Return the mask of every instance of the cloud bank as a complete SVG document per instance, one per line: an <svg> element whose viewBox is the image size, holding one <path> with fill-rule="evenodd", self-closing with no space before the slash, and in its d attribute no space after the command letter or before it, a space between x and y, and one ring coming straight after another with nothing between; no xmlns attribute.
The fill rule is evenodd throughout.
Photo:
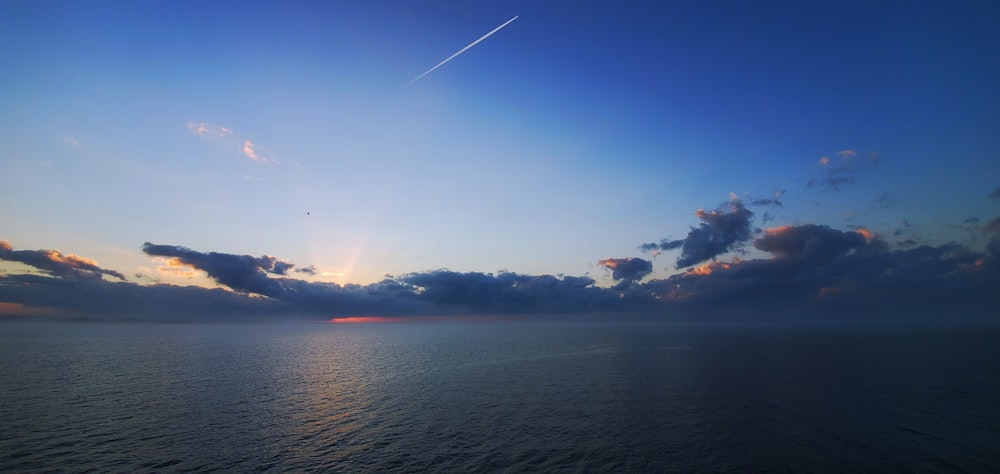
<svg viewBox="0 0 1000 474"><path fill-rule="evenodd" d="M0 272L0 303L29 310L44 308L57 314L98 318L173 320L259 320L292 319L322 320L342 316L498 315L607 314L657 319L740 318L810 318L827 316L841 318L995 318L1000 303L1000 216L979 229L992 240L980 252L955 242L936 246L911 244L895 251L880 237L864 229L840 230L822 225L808 224L753 230L750 213L736 200L723 210L696 212L702 222L681 241L678 265L689 269L666 278L647 279L653 270L651 261L633 257L604 259L597 263L611 272L616 285L604 288L588 277L467 272L436 270L387 277L381 282L363 285L308 281L292 276L315 274L313 266L300 267L269 255L255 256L193 250L182 246L146 243L141 248L148 256L169 259L170 264L203 271L225 288L207 288L162 284L144 285L127 281L120 272L99 267L93 260L52 250L16 250L6 241L0 242L0 259L34 267L35 273ZM719 256L743 243L767 255L763 258L718 260ZM679 245L671 241L647 245Z"/></svg>

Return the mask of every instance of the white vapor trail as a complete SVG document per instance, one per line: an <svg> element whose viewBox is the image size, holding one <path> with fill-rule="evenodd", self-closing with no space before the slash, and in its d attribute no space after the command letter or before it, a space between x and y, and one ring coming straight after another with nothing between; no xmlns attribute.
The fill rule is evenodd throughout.
<svg viewBox="0 0 1000 474"><path fill-rule="evenodd" d="M439 63L435 66L416 77L402 87L405 88L443 65L464 52L487 38L517 19L520 16L515 16L509 20L458 51Z"/></svg>

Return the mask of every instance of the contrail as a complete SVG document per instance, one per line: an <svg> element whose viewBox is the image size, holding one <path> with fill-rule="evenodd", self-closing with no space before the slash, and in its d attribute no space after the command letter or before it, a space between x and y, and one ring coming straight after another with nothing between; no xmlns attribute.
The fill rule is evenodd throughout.
<svg viewBox="0 0 1000 474"><path fill-rule="evenodd" d="M495 33L517 19L520 16L515 16L509 20L453 54L435 66L413 79L403 86L404 88L410 85L443 65L464 52Z"/></svg>

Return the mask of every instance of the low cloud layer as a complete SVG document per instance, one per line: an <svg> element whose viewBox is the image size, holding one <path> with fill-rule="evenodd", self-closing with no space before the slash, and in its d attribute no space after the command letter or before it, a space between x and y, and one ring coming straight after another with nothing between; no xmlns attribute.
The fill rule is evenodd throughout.
<svg viewBox="0 0 1000 474"><path fill-rule="evenodd" d="M142 247L147 254L171 258L204 272L227 289L111 281L101 276L122 277L119 273L98 267L82 257L54 257L47 250L14 250L6 241L0 247L0 258L33 266L42 274L0 274L0 302L31 308L46 308L62 315L125 319L194 320L327 319L331 317L361 315L495 315L617 313L659 318L742 317L765 314L769 317L809 318L832 313L846 317L908 317L918 314L960 318L995 314L1000 304L1000 240L994 239L981 253L958 244L908 247L894 252L886 242L862 229L845 231L812 224L764 229L751 245L770 256L766 258L709 262L667 278L641 281L650 274L651 262L636 258L606 259L601 263L620 284L606 289L587 277L518 274L513 272L485 273L442 270L410 273L367 285L342 285L291 278L295 266L272 257L195 251L181 246L147 244Z"/></svg>
<svg viewBox="0 0 1000 474"><path fill-rule="evenodd" d="M270 255L256 256L197 250L177 245L146 243L140 247L145 254L191 272L203 272L223 288L133 283L116 271L100 267L94 260L54 250L15 250L9 242L0 240L0 260L32 267L0 265L0 302L7 308L24 308L24 315L47 313L65 316L120 319L182 320L225 320L326 319L345 316L620 314L651 318L812 318L817 317L916 318L996 318L1000 305L1000 216L986 221L967 219L967 225L987 243L981 250L957 243L926 245L909 236L915 234L908 220L892 233L893 245L863 227L842 230L823 225L807 224L757 229L752 225L753 214L736 198L719 209L694 213L700 222L684 239L645 244L639 249L649 252L681 249L675 266L686 271L664 278L652 278L653 262L637 257L607 258L597 264L610 272L615 284L609 288L588 277L450 271L446 269L409 273L366 285L328 283L301 279L317 274L313 266L299 266ZM765 256L743 260L747 246ZM724 259L730 252L740 252L738 256Z"/></svg>

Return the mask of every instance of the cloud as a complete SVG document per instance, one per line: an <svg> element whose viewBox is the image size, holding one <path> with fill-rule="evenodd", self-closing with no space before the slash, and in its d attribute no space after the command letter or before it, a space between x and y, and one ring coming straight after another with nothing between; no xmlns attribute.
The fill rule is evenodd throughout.
<svg viewBox="0 0 1000 474"><path fill-rule="evenodd" d="M196 123L192 122L187 122L186 126L193 134L203 136L208 136L223 137L232 134L232 129L226 127L209 125L203 122Z"/></svg>
<svg viewBox="0 0 1000 474"><path fill-rule="evenodd" d="M243 145L243 154L254 161L270 164L276 164L278 161L261 153L257 150L257 145L247 138Z"/></svg>
<svg viewBox="0 0 1000 474"><path fill-rule="evenodd" d="M681 246L682 252L676 263L677 269L697 264L716 257L729 251L734 250L751 238L753 229L751 225L752 213L738 199L730 202L727 208L711 211L698 210L695 215L703 222L697 227L692 227L687 236L682 242ZM674 245L676 241L668 243Z"/></svg>
<svg viewBox="0 0 1000 474"><path fill-rule="evenodd" d="M594 280L587 277L540 275L534 276L502 271L496 275L474 272L462 273L445 270L427 272L412 273L391 281L408 286L402 287L405 295L415 301L433 303L436 312L483 313L506 313L519 314L535 312L549 313L589 311L603 309L612 309L623 305L621 296L610 290L594 286Z"/></svg>
<svg viewBox="0 0 1000 474"><path fill-rule="evenodd" d="M638 249L645 253L653 252L655 256L661 251L671 250L680 248L683 246L684 240L672 240L668 238L662 240L658 243L646 243L639 246Z"/></svg>
<svg viewBox="0 0 1000 474"><path fill-rule="evenodd" d="M993 199L1000 199L1000 187L998 187L998 188L988 195L987 197Z"/></svg>
<svg viewBox="0 0 1000 474"><path fill-rule="evenodd" d="M87 148L80 140L75 137L71 136L63 137L63 142L74 148L79 149Z"/></svg>
<svg viewBox="0 0 1000 474"><path fill-rule="evenodd" d="M280 261L274 257L265 255L260 257L213 252L203 253L179 246L154 244L147 242L141 247L143 252L151 256L170 257L181 264L204 271L212 278L238 292L254 293L273 297L281 292L280 285L274 280L267 277L267 273L282 275L295 266L291 263Z"/></svg>
<svg viewBox="0 0 1000 474"><path fill-rule="evenodd" d="M872 209L886 209L892 207L897 201L889 195L888 192L883 190L873 201L872 205Z"/></svg>
<svg viewBox="0 0 1000 474"><path fill-rule="evenodd" d="M21 250L15 251L10 243L6 241L0 241L0 260L19 262L31 266L51 275L66 278L86 278L99 279L106 275L125 281L125 277L121 273L99 267L96 261L72 254L63 254L57 250Z"/></svg>
<svg viewBox="0 0 1000 474"><path fill-rule="evenodd" d="M176 265L202 271L223 287L215 288L161 284L146 285L102 278L121 275L84 258L45 250L15 251L8 242L0 242L0 258L30 265L44 274L0 274L0 304L26 313L116 319L187 320L254 320L287 319L327 320L339 316L407 316L571 314L614 315L633 318L897 318L995 318L1000 301L1000 237L993 238L982 252L954 242L936 246L905 242L895 251L879 236L863 228L844 230L813 224L773 227L749 237L749 218L736 201L727 210L698 213L703 222L697 230L728 235L744 235L754 248L768 257L751 259L713 260L666 278L646 280L652 269L651 261L635 258L606 259L599 262L620 283L612 288L598 287L590 277L464 272L437 270L409 273L366 285L313 282L290 277L298 273L315 274L313 266L299 267L275 257L197 251L177 245L143 244L143 252ZM983 227L989 232L1000 233L1000 216ZM700 232L693 240L705 239Z"/></svg>
<svg viewBox="0 0 1000 474"><path fill-rule="evenodd" d="M857 181L857 177L851 176L830 176L823 179L810 179L807 183L807 187L824 187L834 191L839 191L843 186L856 183Z"/></svg>
<svg viewBox="0 0 1000 474"><path fill-rule="evenodd" d="M212 252L200 252L178 246L145 243L142 250L150 255L171 257L205 272L216 281L240 293L261 295L284 302L301 313L342 314L381 312L387 314L427 314L458 311L477 313L494 311L519 312L543 310L582 310L599 303L606 289L592 287L594 280L584 277L527 276L504 271L497 275L477 273L461 273L444 270L408 274L366 286L308 282L292 278L273 278L268 275L286 275L295 265L266 255L259 257ZM307 267L306 273L316 271L311 267ZM605 295L602 299L615 299Z"/></svg>
<svg viewBox="0 0 1000 474"><path fill-rule="evenodd" d="M255 145L249 139L244 142L243 150L244 154L249 158L255 161L259 161L263 160L256 154Z"/></svg>
<svg viewBox="0 0 1000 474"><path fill-rule="evenodd" d="M994 241L987 253L978 253L960 245L922 246L906 250L891 251L886 243L870 232L842 231L819 225L810 225L770 228L754 241L753 247L772 254L771 258L729 262L715 262L666 279L647 282L643 286L662 300L675 302L684 307L706 311L712 308L734 315L761 312L801 317L825 315L901 318L927 317L940 319L946 315L992 317L1000 298L991 288L1000 283L1000 241Z"/></svg>
<svg viewBox="0 0 1000 474"><path fill-rule="evenodd" d="M29 308L49 308L51 313L65 317L81 317L97 319L195 321L230 320L242 320L287 319L290 308L276 301L253 298L221 289L211 289L189 286L159 285L144 286L129 282L115 282L93 278L80 279L61 277L55 278L36 275L23 274L0 276L0 301L23 305Z"/></svg>
<svg viewBox="0 0 1000 474"><path fill-rule="evenodd" d="M271 164L277 163L277 160L260 151L257 144L247 137L233 131L231 128L206 124L205 122L187 122L186 126L190 132L194 135L217 139L224 139L223 142L226 146L239 146L242 141L242 152L248 158L254 161ZM258 181L261 179L244 174L243 179L254 181Z"/></svg>
<svg viewBox="0 0 1000 474"><path fill-rule="evenodd" d="M847 186L855 184L859 178L859 174L866 170L874 168L878 164L879 158L876 152L868 153L866 158L859 158L857 151L850 149L846 149L835 152L836 158L825 156L818 159L825 176L818 178L812 178L808 180L807 187L812 188L816 187L823 188L833 191L838 191Z"/></svg>
<svg viewBox="0 0 1000 474"><path fill-rule="evenodd" d="M781 190L777 190L772 193L772 197L768 198L756 199L749 199L750 205L759 206L763 206L784 207L782 202L779 198L787 191L781 188Z"/></svg>
<svg viewBox="0 0 1000 474"><path fill-rule="evenodd" d="M607 258L597 262L598 265L607 269L612 272L612 278L616 281L634 282L640 280L644 277L652 272L652 262L639 258Z"/></svg>
<svg viewBox="0 0 1000 474"><path fill-rule="evenodd" d="M316 268L312 265L308 265L308 266L297 268L293 270L294 272L298 273L302 273L310 275L315 275L316 273Z"/></svg>
<svg viewBox="0 0 1000 474"><path fill-rule="evenodd" d="M758 249L773 254L776 258L798 262L807 262L814 265L824 263L849 251L857 250L868 244L864 232L855 231L847 232L836 230L826 226L808 224L797 226L785 226L768 229L764 231L762 236L753 242L753 246Z"/></svg>
<svg viewBox="0 0 1000 474"><path fill-rule="evenodd" d="M987 223L983 226L982 230L989 233L1000 233L1000 215Z"/></svg>

